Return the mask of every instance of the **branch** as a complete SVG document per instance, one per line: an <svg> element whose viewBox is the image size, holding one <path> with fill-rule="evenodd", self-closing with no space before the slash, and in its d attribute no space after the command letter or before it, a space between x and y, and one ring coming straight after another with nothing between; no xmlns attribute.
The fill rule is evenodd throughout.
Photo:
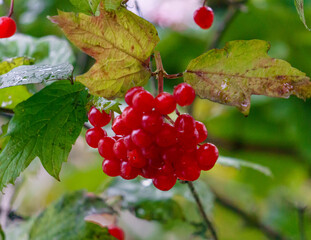
<svg viewBox="0 0 311 240"><path fill-rule="evenodd" d="M163 91L164 79L164 75L166 74L163 66L161 56L159 51L155 52L155 58L157 70L156 71L156 75L158 82L158 93L162 93Z"/></svg>
<svg viewBox="0 0 311 240"><path fill-rule="evenodd" d="M9 18L13 15L14 9L14 0L11 0L11 3L9 12L8 16Z"/></svg>
<svg viewBox="0 0 311 240"><path fill-rule="evenodd" d="M288 238L284 236L280 233L270 227L270 226L266 225L259 220L258 216L247 213L246 211L240 208L233 203L228 199L222 196L210 186L209 186L215 197L217 203L218 203L224 207L235 213L245 220L246 223L253 227L257 228L265 234L268 238L268 239L283 240L288 240Z"/></svg>
<svg viewBox="0 0 311 240"><path fill-rule="evenodd" d="M203 206L200 199L198 194L192 182L191 181L187 181L189 182L186 182L196 202L203 219L205 223L208 227L210 230L214 240L218 240L217 234L215 229L212 223L208 218L206 214Z"/></svg>

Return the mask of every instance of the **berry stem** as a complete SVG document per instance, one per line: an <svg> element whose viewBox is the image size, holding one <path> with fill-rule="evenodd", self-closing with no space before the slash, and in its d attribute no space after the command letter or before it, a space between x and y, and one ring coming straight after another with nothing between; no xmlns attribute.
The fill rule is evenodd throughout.
<svg viewBox="0 0 311 240"><path fill-rule="evenodd" d="M13 15L14 9L14 0L11 0L11 3L9 12L8 16L9 18Z"/></svg>
<svg viewBox="0 0 311 240"><path fill-rule="evenodd" d="M189 181L186 182L196 202L203 219L205 223L208 227L210 230L213 237L213 240L218 240L217 234L215 229L212 223L208 218L205 212L204 208L197 192L193 184L193 182Z"/></svg>
<svg viewBox="0 0 311 240"><path fill-rule="evenodd" d="M164 70L161 57L160 52L156 51L155 54L155 59L157 68L156 72L157 72L156 78L157 76L158 84L158 93L162 93L163 91L164 82L164 78L165 70Z"/></svg>
<svg viewBox="0 0 311 240"><path fill-rule="evenodd" d="M183 73L171 74L166 74L165 72L164 76L165 78L170 79L175 79L183 77Z"/></svg>
<svg viewBox="0 0 311 240"><path fill-rule="evenodd" d="M203 6L207 5L207 1L209 0L204 0L203 5Z"/></svg>

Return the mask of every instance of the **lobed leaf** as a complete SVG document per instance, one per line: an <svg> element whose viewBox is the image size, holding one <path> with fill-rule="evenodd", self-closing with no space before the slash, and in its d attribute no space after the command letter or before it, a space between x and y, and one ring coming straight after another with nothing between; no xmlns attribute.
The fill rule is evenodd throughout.
<svg viewBox="0 0 311 240"><path fill-rule="evenodd" d="M7 134L10 138L6 146L0 155L0 190L10 182L13 182L19 175L32 161L35 157L39 157L44 167L50 175L58 179L62 164L67 158L72 146L75 142L81 131L83 124L86 120L86 116L87 92L82 84L78 83L72 85L67 81L59 81L50 85L20 104L14 109L15 115L10 121Z"/></svg>
<svg viewBox="0 0 311 240"><path fill-rule="evenodd" d="M7 73L0 76L0 89L15 86L29 84L40 83L52 81L57 80L72 80L73 66L70 64L60 64L55 66L47 65L42 65L22 66L15 68L11 71Z"/></svg>
<svg viewBox="0 0 311 240"><path fill-rule="evenodd" d="M94 15L99 5L100 1L101 0L70 0L71 4L73 4L76 8L82 12L89 13L93 13Z"/></svg>
<svg viewBox="0 0 311 240"><path fill-rule="evenodd" d="M213 49L195 59L190 62L184 75L185 81L192 85L199 96L219 103L238 107L243 114L248 115L250 108L251 95L264 95L274 97L286 98L291 95L295 95L300 98L305 99L311 97L311 83L305 73L293 68L290 64L285 61L269 57L267 53L270 47L268 42L260 40L240 40L228 42L223 49Z"/></svg>
<svg viewBox="0 0 311 240"><path fill-rule="evenodd" d="M116 10L107 11L104 6L108 1L104 1L100 8L100 16L90 16L83 14L66 13L60 11L58 16L51 17L50 20L58 25L62 29L69 40L87 54L96 59L95 65L86 73L77 77L77 81L79 81L89 88L90 93L107 98L122 97L126 92L130 88L137 85L144 85L151 76L148 64L149 58L153 51L159 40L157 32L154 26L150 23L134 14L123 7L120 7Z"/></svg>
<svg viewBox="0 0 311 240"><path fill-rule="evenodd" d="M311 30L308 26L306 22L304 10L304 0L295 0L295 5L300 18L307 30L311 31Z"/></svg>

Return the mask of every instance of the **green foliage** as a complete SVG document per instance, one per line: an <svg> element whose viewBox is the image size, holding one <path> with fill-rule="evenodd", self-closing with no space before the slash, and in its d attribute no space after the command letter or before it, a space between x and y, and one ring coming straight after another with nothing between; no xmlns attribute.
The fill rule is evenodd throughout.
<svg viewBox="0 0 311 240"><path fill-rule="evenodd" d="M7 59L4 61L0 62L0 75L4 74L19 66L26 65L30 65L34 63L34 59L29 58L25 57L15 57L17 58Z"/></svg>
<svg viewBox="0 0 311 240"><path fill-rule="evenodd" d="M1 226L0 224L0 240L5 240L6 239L5 234L3 231L2 227Z"/></svg>
<svg viewBox="0 0 311 240"><path fill-rule="evenodd" d="M95 65L85 74L77 77L77 81L81 82L88 87L90 93L107 98L122 97L129 88L138 85L144 85L151 76L148 66L149 58L159 40L155 27L148 22L122 7L116 11L107 12L102 6L100 12L100 16L96 17L83 14L79 14L60 12L58 16L50 17L51 21L58 24L62 29L69 40L87 54L96 59Z"/></svg>
<svg viewBox="0 0 311 240"><path fill-rule="evenodd" d="M104 3L105 10L109 11L112 10L116 11L119 7L120 9L121 4L123 0L105 0Z"/></svg>
<svg viewBox="0 0 311 240"><path fill-rule="evenodd" d="M80 133L83 124L86 120L86 114L87 92L84 86L78 83L72 85L66 81L56 82L45 88L24 102L19 104L14 110L15 114L10 122L7 134L10 136L10 140L0 155L0 189L2 189L6 184L15 180L18 176L30 163L36 156L39 157L43 165L49 174L58 179L62 163L66 161L72 146L75 142Z"/></svg>
<svg viewBox="0 0 311 240"><path fill-rule="evenodd" d="M53 66L49 65L43 65L39 64L41 65L22 66L15 68L6 74L0 75L0 89L14 86L30 84L39 83L45 83L50 81L59 80L72 80L73 66L70 64L61 64Z"/></svg>
<svg viewBox="0 0 311 240"><path fill-rule="evenodd" d="M71 3L80 11L86 13L91 13L95 14L96 11L100 2L100 0L70 0Z"/></svg>
<svg viewBox="0 0 311 240"><path fill-rule="evenodd" d="M8 125L9 125L8 123L1 126L0 142L0 154L5 147L9 140L9 136L6 136L8 129Z"/></svg>
<svg viewBox="0 0 311 240"><path fill-rule="evenodd" d="M243 114L248 115L250 108L251 95L264 95L272 97L279 97L286 98L293 94L300 98L305 99L311 97L311 83L304 73L290 66L290 64L282 60L274 59L268 56L267 52L270 47L269 43L259 40L254 40L244 41L234 41L227 43L225 47L221 50L215 49L210 51L191 61L184 76L186 82L190 83L195 89L197 94L202 98L206 98L213 101L229 105L238 107Z"/></svg>
<svg viewBox="0 0 311 240"><path fill-rule="evenodd" d="M300 18L307 30L311 31L311 30L308 26L306 22L304 10L304 0L295 0L295 5Z"/></svg>
<svg viewBox="0 0 311 240"><path fill-rule="evenodd" d="M112 111L116 112L120 114L122 113L120 107L121 103L117 102L119 101L108 100L104 98L100 97L93 96L91 101L90 102L91 105L94 106L101 111L104 111L108 113L111 111Z"/></svg>

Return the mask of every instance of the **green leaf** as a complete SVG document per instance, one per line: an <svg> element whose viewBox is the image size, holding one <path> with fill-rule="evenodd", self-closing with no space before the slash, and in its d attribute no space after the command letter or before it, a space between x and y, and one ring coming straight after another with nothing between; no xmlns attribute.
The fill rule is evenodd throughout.
<svg viewBox="0 0 311 240"><path fill-rule="evenodd" d="M233 167L237 169L241 169L239 168L244 167L250 168L257 171L262 173L268 176L272 177L272 173L271 173L270 169L264 166L246 161L233 158L229 157L225 157L221 156L217 161L217 163L224 166Z"/></svg>
<svg viewBox="0 0 311 240"><path fill-rule="evenodd" d="M100 16L88 16L84 14L66 13L60 11L58 16L50 17L51 21L58 24L62 29L69 40L87 54L96 59L95 65L85 74L77 77L77 81L81 82L88 87L91 93L109 99L116 97L122 97L126 92L130 88L137 85L143 85L147 82L151 75L149 68L149 58L153 51L159 40L157 32L154 26L150 23L134 14L123 7L120 8L116 11L111 11L107 12L101 4Z"/></svg>
<svg viewBox="0 0 311 240"><path fill-rule="evenodd" d="M27 57L35 59L36 64L48 64L55 65L65 63L73 63L75 58L74 59L74 54L68 42L55 36L48 36L40 38L36 38L29 36L21 34L15 34L13 37L5 39L0 39L0 62L8 58L23 57Z"/></svg>
<svg viewBox="0 0 311 240"><path fill-rule="evenodd" d="M42 65L22 66L15 68L11 71L7 73L0 76L0 89L9 87L13 86L29 84L40 83L57 80L71 80L73 71L73 66L70 64L61 64L53 66L49 65Z"/></svg>
<svg viewBox="0 0 311 240"><path fill-rule="evenodd" d="M307 30L311 31L311 30L308 26L306 22L304 11L304 0L295 0L295 5L300 18Z"/></svg>
<svg viewBox="0 0 311 240"><path fill-rule="evenodd" d="M5 240L6 239L5 234L0 224L0 240Z"/></svg>
<svg viewBox="0 0 311 240"><path fill-rule="evenodd" d="M87 92L82 84L78 83L72 85L66 81L59 81L48 86L25 101L16 106L14 110L15 114L9 124L8 134L10 139L4 150L0 153L0 190L10 182L13 182L19 175L31 162L35 157L39 157L44 167L50 175L58 179L62 164L67 158L72 146L75 142L81 131L83 124L86 120L86 116Z"/></svg>
<svg viewBox="0 0 311 240"><path fill-rule="evenodd" d="M311 97L311 83L305 73L293 68L290 64L285 61L269 57L267 53L270 47L268 42L260 40L250 40L248 41L240 40L228 42L223 49L213 49L191 61L184 76L185 81L192 85L200 97L224 104L238 107L243 114L248 115L250 108L251 95L264 95L272 97L277 97L286 98L291 95L295 95L300 98L305 99Z"/></svg>
<svg viewBox="0 0 311 240"><path fill-rule="evenodd" d="M109 113L111 110L120 114L122 113L120 107L118 106L123 105L117 101L112 100L108 100L104 98L95 96L95 98L94 96L90 102L91 106L94 106L101 111L106 111L104 112Z"/></svg>
<svg viewBox="0 0 311 240"><path fill-rule="evenodd" d="M82 192L77 192L75 193L67 194L58 201L50 206L36 218L29 235L29 240L42 240L51 239L60 240L64 239L69 240L90 240L94 239L101 240L111 240L116 239L108 233L107 228L102 228L95 224L84 221L86 217L93 214L98 214L107 213L114 214L114 211L101 199L97 197L91 197Z"/></svg>
<svg viewBox="0 0 311 240"><path fill-rule="evenodd" d="M120 9L121 4L123 0L105 0L104 4L105 10L109 11L112 10L116 11L119 7Z"/></svg>
<svg viewBox="0 0 311 240"><path fill-rule="evenodd" d="M87 13L91 13L95 14L96 11L100 2L100 0L70 0L71 4L73 4L76 8L82 12Z"/></svg>
<svg viewBox="0 0 311 240"><path fill-rule="evenodd" d="M9 140L9 136L6 136L8 129L8 127L9 123L5 124L1 126L0 143L0 153L1 153L3 149L4 149L7 144Z"/></svg>
<svg viewBox="0 0 311 240"><path fill-rule="evenodd" d="M25 57L18 57L16 58L8 59L0 63L0 75L4 74L19 66L26 65L32 65L34 63L34 59L29 58Z"/></svg>

